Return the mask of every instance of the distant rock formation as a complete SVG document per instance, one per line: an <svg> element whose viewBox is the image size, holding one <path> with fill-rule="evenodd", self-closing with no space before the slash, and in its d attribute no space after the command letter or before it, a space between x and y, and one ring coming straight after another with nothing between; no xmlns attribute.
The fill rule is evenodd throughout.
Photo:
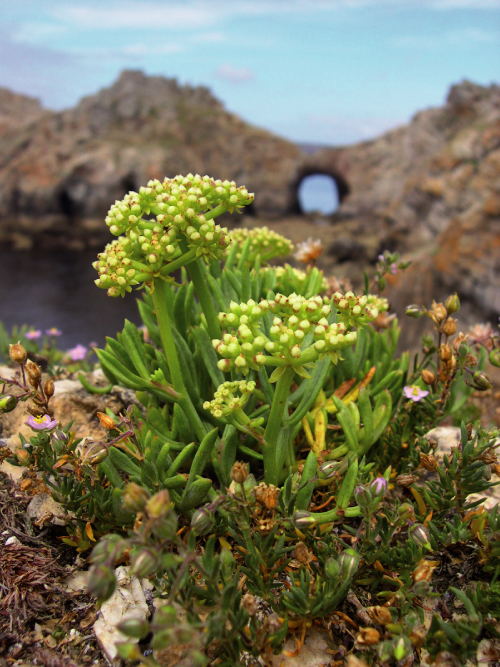
<svg viewBox="0 0 500 667"><path fill-rule="evenodd" d="M416 260L404 284L399 285L400 293L417 300L416 285L423 271L431 283L449 291L456 290L476 303L481 312L500 315L500 86L483 87L466 81L452 87L444 106L419 112L411 122L376 139L350 146L304 152L292 143L247 123L229 113L207 88L180 86L176 80L147 76L137 71L125 71L112 86L82 100L75 108L56 113L43 110L36 100L0 89L0 240L14 240L19 247L27 237L35 237L42 247L62 242L73 247L100 246L109 233L102 221L111 202L152 179L190 172L232 179L257 194L250 213L266 219L301 213L297 190L303 178L311 174L328 174L336 181L341 204L331 220L339 230L339 244L331 252L340 262L374 261L383 247L412 254Z"/></svg>

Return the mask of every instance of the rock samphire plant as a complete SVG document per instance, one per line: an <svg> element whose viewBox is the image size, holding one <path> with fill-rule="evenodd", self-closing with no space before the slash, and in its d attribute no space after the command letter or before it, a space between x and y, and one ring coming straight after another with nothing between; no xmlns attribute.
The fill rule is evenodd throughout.
<svg viewBox="0 0 500 667"><path fill-rule="evenodd" d="M143 327L126 322L122 332L95 353L109 382L135 390L136 403L123 415L99 414L105 434L100 442L76 439L69 427L40 431L21 447L17 461L42 470L55 498L74 514L65 541L84 552L94 543L89 588L102 602L115 588L114 565L125 560L137 577L152 579L161 602L150 622L132 615L118 626L130 640L119 644L120 655L144 665L157 665L151 651L182 644L186 665L267 664L293 632L299 649L311 624L328 629L340 661L349 652L367 664L408 664L424 647L433 658L473 656L480 640L498 635L500 526L497 508L487 511L479 495L495 483L491 478L500 471L496 456L496 431L463 422L458 448L438 459L436 442L425 435L445 418L465 416L472 394L492 388L484 369L487 357L498 366L498 337L492 334L489 349L473 347L451 317L460 308L457 295L429 308L408 306L409 317L428 316L435 331L424 338L422 355L397 354L399 326L382 295L386 275L408 266L388 251L379 257L373 288L366 278L364 292L337 291L314 265L303 271L275 262L292 251L291 242L266 228L228 232L215 218L250 204L254 196L236 183L191 175L151 182L112 205L105 222L116 237L97 258L97 285L114 298L142 288L138 305ZM430 626L425 626L422 610L436 596L441 602ZM449 599L461 605L458 619L444 612ZM461 564L467 562L467 577L459 577ZM137 642L148 637L146 654Z"/></svg>

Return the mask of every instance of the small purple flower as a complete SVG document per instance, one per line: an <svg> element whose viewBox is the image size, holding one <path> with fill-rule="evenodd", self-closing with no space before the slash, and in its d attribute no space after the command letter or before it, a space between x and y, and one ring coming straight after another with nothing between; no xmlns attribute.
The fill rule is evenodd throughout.
<svg viewBox="0 0 500 667"><path fill-rule="evenodd" d="M85 359L85 357L87 353L87 348L79 344L75 347L69 350L69 354L71 358L72 361L77 361Z"/></svg>
<svg viewBox="0 0 500 667"><path fill-rule="evenodd" d="M387 488L387 481L382 477L377 477L370 483L369 490L373 493L377 495L383 495Z"/></svg>
<svg viewBox="0 0 500 667"><path fill-rule="evenodd" d="M45 430L51 430L58 427L58 421L55 419L51 419L49 415L45 415L42 417L34 417L30 415L25 423L33 429L38 431Z"/></svg>
<svg viewBox="0 0 500 667"><path fill-rule="evenodd" d="M96 348L98 347L98 343L94 341L93 341L89 343L89 348L92 349Z"/></svg>
<svg viewBox="0 0 500 667"><path fill-rule="evenodd" d="M54 337L58 337L58 336L62 335L62 331L61 331L55 327L53 327L45 331L46 335Z"/></svg>
<svg viewBox="0 0 500 667"><path fill-rule="evenodd" d="M393 275L397 273L397 267L395 263L392 263L389 268L390 268L390 273Z"/></svg>
<svg viewBox="0 0 500 667"><path fill-rule="evenodd" d="M40 330L33 330L26 333L25 336L28 340L35 340L40 338L41 336L42 335Z"/></svg>
<svg viewBox="0 0 500 667"><path fill-rule="evenodd" d="M385 260L385 258L383 254L381 254L378 256L378 260L381 262L384 262Z"/></svg>
<svg viewBox="0 0 500 667"><path fill-rule="evenodd" d="M411 385L409 386L405 386L403 391L406 397L414 402L419 402L423 398L429 394L429 391L425 391L416 385Z"/></svg>

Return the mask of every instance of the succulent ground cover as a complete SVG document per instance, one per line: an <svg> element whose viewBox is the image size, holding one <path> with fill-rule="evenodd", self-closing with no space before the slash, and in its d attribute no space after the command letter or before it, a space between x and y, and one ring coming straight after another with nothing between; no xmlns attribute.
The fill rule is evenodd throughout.
<svg viewBox="0 0 500 667"><path fill-rule="evenodd" d="M184 665L270 664L290 635L296 636L298 655L310 627L322 628L332 643L332 664L410 665L424 654L441 665L454 665L474 656L482 638L498 639L500 603L500 513L471 498L498 483L497 429L481 422L476 396L491 389L486 365L500 366L499 336L495 330L468 336L458 330L453 316L461 307L456 293L443 302L407 306L408 318L427 317L431 327L417 356L397 352L400 327L383 295L386 276L409 266L390 251L380 255L374 278L357 294L326 278L314 265L320 249L312 240L297 250L304 271L276 263L293 250L290 241L266 228L229 232L214 221L222 213L240 210L254 199L242 185L191 175L151 182L113 205L105 221L116 238L96 259L97 284L115 298L141 288L138 305L143 327L125 322L123 331L95 353L110 386L94 387L81 377L86 390L104 393L119 384L135 391L137 402L122 414L98 413L104 433L100 441L77 438L70 424L61 424L51 408L52 383L19 342L10 343L10 358L20 371L15 380L4 378L0 406L5 412L26 401L33 437L21 439L12 461L40 474L46 487L73 516L61 541L90 562L89 591L102 603L116 588L115 565L125 563L137 578L151 580L159 603L151 620L134 615L122 621L119 654L132 664L156 665L161 650L178 645ZM460 426L460 441L455 450L439 459L429 430L451 418ZM431 623L424 625L424 612L432 598L440 599Z"/></svg>

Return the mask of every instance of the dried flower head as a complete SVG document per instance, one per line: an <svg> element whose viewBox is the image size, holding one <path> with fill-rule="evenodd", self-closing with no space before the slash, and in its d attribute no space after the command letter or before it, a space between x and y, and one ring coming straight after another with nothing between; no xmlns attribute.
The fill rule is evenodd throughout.
<svg viewBox="0 0 500 667"><path fill-rule="evenodd" d="M437 459L434 455L421 452L420 454L421 464L423 468L429 471L433 471L437 470L439 463Z"/></svg>
<svg viewBox="0 0 500 667"><path fill-rule="evenodd" d="M378 643L380 640L380 634L375 628L367 627L361 627L358 634L356 638L356 642L361 646L371 646Z"/></svg>
<svg viewBox="0 0 500 667"><path fill-rule="evenodd" d="M439 563L438 561L430 561L423 559L418 562L416 567L412 574L412 577L415 583L422 581L430 582L432 577L433 571L438 567Z"/></svg>
<svg viewBox="0 0 500 667"><path fill-rule="evenodd" d="M277 506L278 496L278 488L271 484L268 486L263 482L255 487L255 497L258 503L264 506L269 510L273 509Z"/></svg>
<svg viewBox="0 0 500 667"><path fill-rule="evenodd" d="M375 622L381 625L386 625L392 622L392 616L390 610L384 607L376 605L374 606L366 607L366 611L372 619Z"/></svg>
<svg viewBox="0 0 500 667"><path fill-rule="evenodd" d="M230 475L231 475L231 479L235 482L239 484L243 484L248 476L247 464L240 462L235 462L232 467Z"/></svg>
<svg viewBox="0 0 500 667"><path fill-rule="evenodd" d="M107 430L112 430L117 428L115 421L108 415L104 413L100 412L97 412L97 416L100 422L101 426Z"/></svg>
<svg viewBox="0 0 500 667"><path fill-rule="evenodd" d="M299 261L305 264L315 264L316 260L321 254L323 251L323 246L320 239L313 240L311 236L307 240L297 245L297 250L294 254L294 257Z"/></svg>
<svg viewBox="0 0 500 667"><path fill-rule="evenodd" d="M27 358L27 354L26 351L19 341L18 343L14 344L9 344L9 355L12 361L17 362L15 363L21 364L25 362Z"/></svg>
<svg viewBox="0 0 500 667"><path fill-rule="evenodd" d="M303 542L299 541L295 547L293 554L294 558L300 563L306 565L310 563L314 558L312 553Z"/></svg>
<svg viewBox="0 0 500 667"><path fill-rule="evenodd" d="M256 602L255 596L249 593L242 596L241 602L241 606L247 614L251 617L255 616L258 612L258 608Z"/></svg>

